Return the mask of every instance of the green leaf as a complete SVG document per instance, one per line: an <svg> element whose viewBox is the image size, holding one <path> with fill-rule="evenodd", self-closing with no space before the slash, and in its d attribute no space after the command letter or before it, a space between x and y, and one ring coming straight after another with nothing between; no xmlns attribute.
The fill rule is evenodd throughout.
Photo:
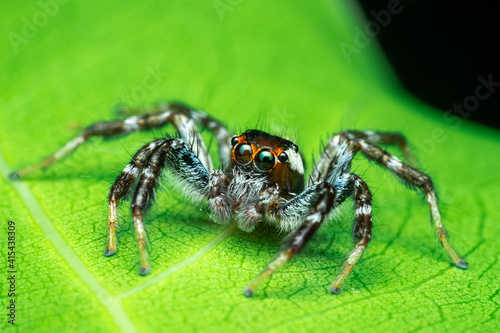
<svg viewBox="0 0 500 333"><path fill-rule="evenodd" d="M2 258L7 259L7 220L16 221L16 327L11 327L3 315L0 326L21 332L88 331L359 331L499 331L499 260L498 160L500 137L498 131L443 116L402 91L373 38L368 38L366 47L356 43L357 31L365 26L350 2L246 1L186 2L165 1L154 4L92 1L59 3L6 3L0 16L3 30L0 130L0 177L2 229ZM319 143L327 134L351 128L401 132L407 134L422 167L432 176L440 195L442 211L453 245L466 256L471 268L464 272L452 266L428 222L429 211L420 194L405 189L387 172L357 157L354 169L374 189L374 239L337 297L327 291L352 245L350 237L352 211L348 204L336 220L320 229L304 251L259 288L252 299L245 298L241 290L277 254L283 236L265 225L250 234L211 223L206 212L193 206L170 189L164 191L147 219L153 270L149 277L138 276L137 251L128 207L123 207L118 254L110 259L103 256L106 233L106 194L112 181L140 146L164 132L138 133L112 141L94 140L54 167L17 182L7 180L7 172L36 162L59 148L87 124L116 117L110 108L120 101L144 106L161 99L179 100L204 109L237 132L264 119L268 130L279 134L286 129L300 146L310 169L313 154L318 155ZM3 314L10 299L5 278L1 292ZM347 43L357 48L349 57L344 53ZM404 19L404 9L392 19Z"/></svg>

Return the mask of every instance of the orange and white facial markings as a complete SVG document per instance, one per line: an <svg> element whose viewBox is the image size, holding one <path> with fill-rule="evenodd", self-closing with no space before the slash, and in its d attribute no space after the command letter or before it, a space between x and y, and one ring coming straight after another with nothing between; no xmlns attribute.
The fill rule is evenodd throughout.
<svg viewBox="0 0 500 333"><path fill-rule="evenodd" d="M239 165L247 168L251 171L261 172L267 176L270 184L278 184L285 192L294 193L299 193L303 190L304 184L303 176L304 172L303 162L302 158L298 152L297 146L290 141L278 137L258 130L248 130L242 134L233 137L232 143L231 162L232 167ZM258 156L263 150L268 151L274 156L274 164L263 170L259 166ZM241 162L242 157L237 155L242 153L238 151L243 145L249 145L252 151L251 158L247 161ZM281 154L285 154L286 158L279 159Z"/></svg>

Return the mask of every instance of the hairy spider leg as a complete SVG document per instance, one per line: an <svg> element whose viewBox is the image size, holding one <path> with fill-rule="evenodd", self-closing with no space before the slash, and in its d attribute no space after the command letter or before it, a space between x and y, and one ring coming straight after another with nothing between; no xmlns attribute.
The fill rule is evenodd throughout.
<svg viewBox="0 0 500 333"><path fill-rule="evenodd" d="M349 172L353 155L356 151L351 144L333 151L328 155L331 161L336 161L335 168L335 172L329 171L331 175L328 180L311 185L302 192L284 204L280 204L278 200L273 200L260 209L265 210L266 218L284 230L289 230L294 229L296 225L299 225L298 229L292 233L290 240L285 250L281 252L277 258L268 265L266 269L247 286L244 290L245 295L250 297L258 286L261 283L282 266L303 248L319 227L328 216L332 208L337 207L352 193L352 186L350 186L350 176ZM325 169L329 170L332 168L328 167Z"/></svg>
<svg viewBox="0 0 500 333"><path fill-rule="evenodd" d="M400 149L408 162L411 166L416 167L417 163L416 160L410 150L409 145L405 137L399 133L389 132L361 131L347 131L340 133L351 139L361 139L373 144L384 144L397 145ZM330 154L332 153L326 150L325 151L316 164L309 180L309 186L318 181L323 177L327 175L332 171L327 169L332 167Z"/></svg>
<svg viewBox="0 0 500 333"><path fill-rule="evenodd" d="M353 267L362 255L371 239L372 231L371 193L367 185L359 176L349 173L354 155L361 150L366 157L386 167L402 181L414 187L420 188L426 193L441 241L457 266L466 269L468 264L460 258L450 245L440 219L439 211L430 179L428 176L405 164L382 149L370 143L360 139L353 139L346 133L340 133L332 138L326 148L322 158L329 162L321 168L326 174L322 182L313 185L278 209L266 206L266 213L272 218L292 225L303 215L304 209L316 200L321 200L321 196L314 195L318 188L328 184L333 187L336 193L331 204L318 223L313 223L310 217L315 214L315 210L306 217L305 222L293 233L291 241L286 250L281 252L277 258L254 280L244 290L245 296L251 296L258 285L283 265L301 250L319 227L331 209L337 207L349 196L353 196L355 201L355 222L353 230L353 237L358 242L348 256L341 271L337 276L332 284L330 289L332 293L338 294L342 284L350 273Z"/></svg>
<svg viewBox="0 0 500 333"><path fill-rule="evenodd" d="M350 180L348 188L354 190L350 190L351 194L354 198L355 208L355 222L353 230L353 238L357 242L354 248L349 254L340 273L336 277L330 288L330 291L335 294L339 294L341 289L340 290L342 284L352 270L356 262L360 259L372 237L372 205L371 207L372 196L367 184L358 176L354 174L350 174Z"/></svg>
<svg viewBox="0 0 500 333"><path fill-rule="evenodd" d="M442 221L435 191L430 177L416 169L404 163L381 148L360 139L359 144L364 155L368 158L387 168L403 182L412 187L415 187L423 191L425 195L430 208L432 219L438 232L439 240L448 253L454 264L461 269L468 269L468 263L462 259L455 249L451 245Z"/></svg>
<svg viewBox="0 0 500 333"><path fill-rule="evenodd" d="M149 255L147 250L146 239L147 231L144 224L143 218L151 204L155 198L155 190L160 180L163 168L170 170L173 175L174 185L183 190L185 195L189 197L194 201L200 201L209 197L209 173L194 152L189 149L184 141L180 139L161 139L157 145L151 153L146 167L143 170L139 180L131 202L131 206L139 251L140 263L140 275L147 275L150 271ZM116 195L111 188L110 197ZM118 177L117 182L124 176L123 173ZM128 182L129 187L133 186L134 182Z"/></svg>
<svg viewBox="0 0 500 333"><path fill-rule="evenodd" d="M230 135L221 123L211 118L203 113L192 110L185 106L175 103L164 103L159 106L161 111L145 114L141 116L132 116L122 120L118 120L99 122L89 126L81 132L81 134L67 143L64 147L57 152L47 157L40 163L22 168L20 170L13 172L8 176L12 179L15 179L26 176L34 172L47 168L68 155L92 137L99 137L108 138L131 133L138 131L149 130L162 127L168 124L172 124L177 130L181 138L187 143L193 145L193 150L197 155L207 170L211 171L213 167L210 155L196 127L196 123L207 128L217 136L221 161L227 165L227 161L230 149L229 145Z"/></svg>
<svg viewBox="0 0 500 333"><path fill-rule="evenodd" d="M325 150L324 156L330 160L329 165L322 168L329 171L332 170L331 174L327 175L327 182L334 182L340 178L350 167L353 156L356 152L361 151L369 159L387 168L402 182L413 188L417 188L423 191L429 204L431 213L432 219L437 230L440 242L444 247L455 265L462 269L467 269L468 263L462 259L450 243L440 215L436 195L430 177L414 168L400 161L398 158L391 155L383 149L373 144L361 139L350 139L346 133L341 133L334 136L329 142Z"/></svg>
<svg viewBox="0 0 500 333"><path fill-rule="evenodd" d="M252 297L253 293L260 284L291 259L295 254L299 253L314 234L319 228L327 216L334 204L336 196L336 192L333 186L326 182L314 186L315 195L309 196L307 198L315 198L314 202L310 203L311 208L304 221L296 231L290 236L290 240L286 248L263 270L261 274L254 279L244 290L244 294L248 297ZM296 201L304 201L303 197L296 197L288 202L287 205L283 205L281 209L296 209L294 205ZM277 215L287 215L282 211L275 214ZM297 204L301 206L303 202Z"/></svg>
<svg viewBox="0 0 500 333"><path fill-rule="evenodd" d="M155 150L159 146L166 140L160 139L151 142L142 147L132 158L131 162L126 166L124 170L117 178L110 191L109 196L108 234L107 243L105 254L106 256L110 256L116 253L117 247L116 225L118 225L119 221L117 208L119 200L127 196L130 192L138 177L142 174L143 170L151 155Z"/></svg>
<svg viewBox="0 0 500 333"><path fill-rule="evenodd" d="M143 219L143 211L148 209L155 197L155 190L162 169L166 163L166 157L171 141L163 141L152 153L147 166L144 170L140 178L133 197L131 206L133 217L134 226L136 233L136 240L138 244L140 263L140 275L147 275L150 271L149 255L146 240L146 230Z"/></svg>
<svg viewBox="0 0 500 333"><path fill-rule="evenodd" d="M274 192L269 193L263 192L263 198L274 196L274 200L268 201L262 210L266 210L267 217L280 222L284 228L292 228L298 221L306 216L306 221L291 235L291 239L282 253L244 290L245 294L250 297L258 285L282 266L303 248L322 223L333 209L341 205L347 197L352 196L355 201L355 223L353 229L353 238L358 241L355 247L348 256L343 268L334 281L331 288L332 292L338 294L342 283L350 273L355 263L359 260L371 239L372 231L371 193L365 182L358 176L354 174L349 175L332 183L326 182L314 185L283 205L277 200ZM323 215L321 221L316 219L314 223L308 218L315 213L310 211L316 201L321 202L325 187L332 187L335 194L331 203L326 206L326 211L320 210ZM350 166L350 159L345 161ZM317 203L316 210L321 207Z"/></svg>
<svg viewBox="0 0 500 333"><path fill-rule="evenodd" d="M347 131L345 132L350 139L360 139L376 145L382 144L397 145L402 152L408 164L413 167L417 167L417 162L412 153L411 152L408 142L402 134L394 132L387 132L365 131Z"/></svg>
<svg viewBox="0 0 500 333"><path fill-rule="evenodd" d="M172 111L186 116L187 118L192 119L203 128L209 129L215 136L217 140L219 157L223 168L228 165L231 148L230 142L232 135L221 122L200 110L195 110L188 106L181 103L173 103L164 102L142 108L132 108L124 106L120 106L117 110L118 114L129 115L137 115L151 113L162 113Z"/></svg>

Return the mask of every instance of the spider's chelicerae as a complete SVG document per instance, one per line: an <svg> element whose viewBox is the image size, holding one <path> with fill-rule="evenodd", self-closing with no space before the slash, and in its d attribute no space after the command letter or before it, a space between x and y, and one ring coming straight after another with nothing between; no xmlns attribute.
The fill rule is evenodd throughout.
<svg viewBox="0 0 500 333"><path fill-rule="evenodd" d="M164 169L170 170L177 187L194 202L207 200L212 219L218 223L227 224L234 219L241 230L251 231L260 223L269 223L282 230L292 231L284 250L244 290L245 296L251 296L258 285L303 249L306 244L321 225L332 217L334 209L340 205L349 197L353 198L355 206L353 237L356 243L330 288L332 293L338 294L342 284L364 252L372 236L371 191L361 177L350 172L352 159L357 152L362 152L364 156L386 168L402 182L423 192L430 206L431 216L438 233L439 240L457 267L467 269L468 265L451 246L441 219L435 192L430 177L398 159L375 144L380 143L398 145L411 165L413 160L404 136L394 133L347 131L334 135L328 142L305 187L303 160L296 145L290 141L258 130L249 130L233 137L221 123L202 112L177 103L163 103L146 110L140 110L143 115L130 116L123 120L100 122L88 127L77 137L69 142L59 151L38 164L12 173L10 178L19 178L38 170L46 168L70 153L93 136L108 137L156 128L171 124L178 130L179 138L168 137L152 141L140 148L112 186L109 195L108 237L105 255L110 256L117 252L116 228L118 221L117 208L120 200L132 193L131 206L140 259L140 274L144 275L150 272L149 256L146 241L146 230L143 217L155 197L155 190ZM211 158L196 126L208 129L216 136L222 169L214 171ZM137 110L126 110L137 114Z"/></svg>

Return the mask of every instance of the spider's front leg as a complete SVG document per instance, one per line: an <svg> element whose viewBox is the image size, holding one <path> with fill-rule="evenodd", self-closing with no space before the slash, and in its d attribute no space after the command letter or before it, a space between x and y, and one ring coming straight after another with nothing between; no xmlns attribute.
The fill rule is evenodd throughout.
<svg viewBox="0 0 500 333"><path fill-rule="evenodd" d="M142 147L133 157L131 161L124 170L118 177L112 187L109 194L109 199L108 232L107 245L105 253L106 256L110 256L116 253L117 247L116 227L118 224L118 213L117 208L119 200L120 200L128 195L137 179L142 173L147 163L151 156L165 141L165 139L159 139L151 142Z"/></svg>
<svg viewBox="0 0 500 333"><path fill-rule="evenodd" d="M251 297L258 285L289 261L293 256L301 251L314 234L319 228L334 205L336 197L336 192L333 186L326 182L316 185L313 189L291 200L273 213L274 212L268 212L274 215L273 218L278 219L285 216L290 213L293 215L295 210L300 210L304 205L309 207L309 211L304 221L296 231L291 235L290 241L284 250L279 254L277 258L270 263L259 276L258 276L244 289L244 293L247 297Z"/></svg>
<svg viewBox="0 0 500 333"><path fill-rule="evenodd" d="M150 269L149 258L146 241L146 230L143 218L155 197L155 190L159 182L163 168L168 168L172 173L177 186L183 190L184 194L194 201L198 201L209 196L209 173L197 157L186 145L181 139L161 139L148 144L139 150L125 170L117 179L110 192L110 210L109 225L113 224L116 217L116 207L118 200L130 191L137 178L139 178L132 200L131 205L134 223L139 250L140 262L140 275L149 274ZM114 226L109 228L107 256L116 252L116 237L112 234ZM141 164L137 161L136 157L141 157ZM110 248L110 244L115 246Z"/></svg>
<svg viewBox="0 0 500 333"><path fill-rule="evenodd" d="M468 269L468 263L459 256L458 252L452 247L442 221L436 195L431 178L426 174L403 162L383 149L368 141L368 139L380 138L381 135L374 132L368 132L373 134L367 135L360 131L356 136L349 132L344 132L333 136L328 143L318 165L321 166L315 170L318 179L328 181L332 183L339 179L350 170L353 157L357 152L361 151L364 156L386 168L398 178L402 182L413 188L421 190L425 195L430 208L432 219L437 230L440 242L446 250L455 265L462 269ZM317 173L318 169L322 171Z"/></svg>
<svg viewBox="0 0 500 333"><path fill-rule="evenodd" d="M330 291L335 294L339 294L343 283L352 270L356 262L360 259L372 237L372 204L371 206L372 197L371 193L366 183L358 176L354 174L350 174L348 183L344 191L347 194L352 195L355 203L355 219L352 237L357 242L354 248L349 254L345 262L344 263L342 271L338 274L331 286Z"/></svg>
<svg viewBox="0 0 500 333"><path fill-rule="evenodd" d="M342 284L352 270L355 264L361 257L371 239L372 233L372 224L371 193L365 182L358 176L354 174L347 174L333 184L325 182L311 186L296 197L278 208L268 206L266 212L269 218L275 219L281 223L293 225L305 216L305 220L291 236L290 240L286 247L274 261L270 263L267 267L244 291L246 296L251 296L258 285L288 261L296 254L300 252L327 217L332 209L342 204L346 198L352 196L355 202L355 219L353 231L353 237L357 242L354 248L349 254L340 273L336 277L330 288L332 293L339 294Z"/></svg>
<svg viewBox="0 0 500 333"><path fill-rule="evenodd" d="M425 195L431 212L431 216L438 234L439 240L456 266L461 269L468 269L468 264L458 253L452 246L442 220L438 205L436 193L430 176L402 162L381 148L363 140L359 140L358 144L363 154L369 159L374 161L388 169L401 181L414 188L421 190Z"/></svg>

